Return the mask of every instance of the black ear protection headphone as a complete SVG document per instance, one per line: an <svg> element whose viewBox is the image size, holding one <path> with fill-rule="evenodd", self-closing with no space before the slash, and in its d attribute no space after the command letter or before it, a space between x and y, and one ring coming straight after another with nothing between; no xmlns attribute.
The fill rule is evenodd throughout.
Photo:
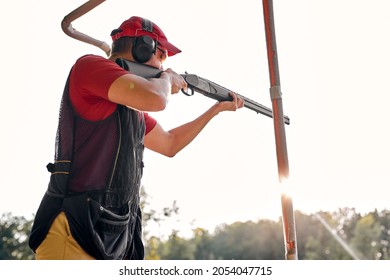
<svg viewBox="0 0 390 280"><path fill-rule="evenodd" d="M156 53L157 42L151 37L147 35L141 35L143 36L135 37L134 39L132 49L132 55L135 60L140 63L144 63L150 60L152 56L152 55ZM153 25L151 21L146 19L142 19L142 30L152 33L153 33Z"/></svg>

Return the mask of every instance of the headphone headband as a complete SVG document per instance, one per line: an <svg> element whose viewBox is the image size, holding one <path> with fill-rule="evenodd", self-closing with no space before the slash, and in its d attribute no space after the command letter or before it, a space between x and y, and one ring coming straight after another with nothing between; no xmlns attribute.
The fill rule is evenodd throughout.
<svg viewBox="0 0 390 280"><path fill-rule="evenodd" d="M156 51L157 42L158 40L158 36L154 33L153 32L153 24L150 20L142 18L142 29L144 31L151 33L157 38L154 39L148 35L137 36L138 30L142 30L138 29L136 32L136 35L133 42L132 54L134 58L137 62L144 63L148 61Z"/></svg>
<svg viewBox="0 0 390 280"><path fill-rule="evenodd" d="M153 33L153 25L151 21L147 19L142 18L142 28L143 30L148 32Z"/></svg>

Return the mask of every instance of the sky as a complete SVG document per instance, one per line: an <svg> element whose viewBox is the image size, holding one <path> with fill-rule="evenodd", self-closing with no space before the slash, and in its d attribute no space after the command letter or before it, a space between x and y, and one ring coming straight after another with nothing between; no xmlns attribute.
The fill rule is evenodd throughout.
<svg viewBox="0 0 390 280"><path fill-rule="evenodd" d="M294 209L310 214L319 211L334 211L341 207L351 207L362 213L389 208L390 184L388 113L390 94L388 83L390 57L389 50L390 2L386 0L373 0L369 2L360 0L274 0L274 13L280 76L284 113L290 117L292 123L285 126L290 175L287 187L291 193ZM80 0L54 1L45 0L27 1L14 0L1 3L0 16L2 42L0 48L3 58L1 64L2 97L0 119L2 131L0 150L2 161L0 181L0 213L11 212L16 215L30 216L35 213L48 184L49 176L45 166L54 159L54 142L58 119L58 111L64 85L71 66L78 57L90 53L105 56L104 51L69 37L61 31L61 20L69 13L85 2ZM220 224L263 219L278 219L281 215L281 189L279 185L273 119L244 108L235 112L224 112L215 117L194 141L174 158L168 158L150 151L145 152L144 160L145 166L142 184L149 196L150 208L160 210L176 201L180 216L161 225L159 231L173 227L181 227L183 234L198 226L211 230ZM262 1L200 0L135 1L109 0L72 23L73 28L111 44L109 33L134 14L153 20L162 28L170 41L181 49L182 53L168 59L164 65L179 73L190 72L213 81L271 108L262 5ZM192 120L209 108L215 101L196 93L192 98L180 94L171 96L166 111L151 114L167 130Z"/></svg>

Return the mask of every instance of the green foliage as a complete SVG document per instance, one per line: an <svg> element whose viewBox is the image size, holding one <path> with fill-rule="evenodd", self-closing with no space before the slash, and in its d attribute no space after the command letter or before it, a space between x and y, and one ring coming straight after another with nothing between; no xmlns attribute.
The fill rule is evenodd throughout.
<svg viewBox="0 0 390 280"><path fill-rule="evenodd" d="M357 221L354 231L354 236L351 240L351 243L361 252L365 252L365 259L380 259L381 257L380 251L381 239L381 226L378 221L376 221L375 217L371 212Z"/></svg>
<svg viewBox="0 0 390 280"><path fill-rule="evenodd" d="M362 216L352 208L343 208L333 212L324 212L308 215L296 211L295 216L296 221L298 254L299 259L314 260L350 260L355 258L364 259L389 259L390 212L386 210L379 212L375 211L366 215ZM253 259L280 260L285 259L282 220L277 222L266 220L259 221L237 222L232 224L219 226L213 234L201 228L194 230L193 238L185 240L173 234L169 240L160 244L161 259ZM174 251L168 254L169 249ZM179 247L182 252L178 252Z"/></svg>
<svg viewBox="0 0 390 280"><path fill-rule="evenodd" d="M324 212L308 215L296 211L295 215L297 234L298 258L309 260L336 260L353 259L355 255L360 259L389 260L390 222L390 212L386 210L380 212L376 210L362 216L353 209L344 208L334 212ZM259 220L219 225L213 233L201 228L194 229L192 237L187 239L180 237L174 229L166 241L156 236L147 237L145 241L146 259L156 260L161 259L182 260L201 259L239 259L243 260L248 259L283 260L285 252L282 221ZM5 213L0 216L0 259L33 259L34 255L28 246L28 236L33 222L23 217L14 216L10 213ZM160 212L151 210L147 211L145 223L156 222L162 223L178 215L178 208L175 203L170 207L163 208Z"/></svg>
<svg viewBox="0 0 390 280"><path fill-rule="evenodd" d="M150 234L149 226L152 224L157 224L160 229L162 223L167 223L178 215L179 211L179 207L176 205L176 201L173 201L172 206L168 207L164 207L161 211L157 211L153 209L150 209L149 196L146 192L144 187L142 185L141 189L140 194L141 201L140 199L140 205L142 212L142 218L143 238L144 242L150 238L156 238L153 236L149 236Z"/></svg>
<svg viewBox="0 0 390 280"><path fill-rule="evenodd" d="M380 225L380 231L381 231L379 239L379 243L376 255L377 260L378 259L385 260L389 260L390 258L389 246L390 234L390 211L386 210L379 212L376 210L371 214L374 215L375 219Z"/></svg>
<svg viewBox="0 0 390 280"><path fill-rule="evenodd" d="M194 247L191 241L192 240L187 240L182 238L178 236L176 231L173 231L168 240L168 241L164 242L160 248L161 259L170 260L189 260L193 259L194 253Z"/></svg>
<svg viewBox="0 0 390 280"><path fill-rule="evenodd" d="M305 215L296 211L298 250L299 258L308 260L312 259L321 260L335 260L352 259L352 258L339 242L344 240L338 236L335 227L334 221L330 219L330 213L318 213L315 215ZM327 223L328 229L320 222L318 215L322 217L323 221Z"/></svg>
<svg viewBox="0 0 390 280"><path fill-rule="evenodd" d="M207 230L200 228L196 228L193 232L194 236L193 239L193 243L195 247L194 258L194 259L201 260L209 260L216 259L215 253L214 253L212 248L213 242L213 238Z"/></svg>
<svg viewBox="0 0 390 280"><path fill-rule="evenodd" d="M220 259L270 259L284 259L283 244L283 234L280 222L275 222L267 220L261 220L256 223L251 221L243 223L239 222L229 225L224 225L217 228L213 241L212 247L215 258Z"/></svg>
<svg viewBox="0 0 390 280"><path fill-rule="evenodd" d="M160 260L161 258L159 251L160 246L161 248L161 243L160 239L154 236L153 236L146 242L145 246L145 250L146 254L145 259L152 260Z"/></svg>
<svg viewBox="0 0 390 280"><path fill-rule="evenodd" d="M32 224L32 220L28 221L26 218L22 217L14 216L10 213L3 213L0 218L0 260L9 260L13 259L18 260L25 260L34 259L34 255L28 246L28 236L31 229Z"/></svg>

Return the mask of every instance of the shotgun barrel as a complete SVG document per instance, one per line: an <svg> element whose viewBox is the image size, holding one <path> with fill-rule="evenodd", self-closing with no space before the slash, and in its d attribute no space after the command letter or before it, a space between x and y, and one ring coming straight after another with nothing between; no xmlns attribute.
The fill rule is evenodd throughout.
<svg viewBox="0 0 390 280"><path fill-rule="evenodd" d="M192 96L196 92L200 93L210 98L220 101L231 101L232 97L230 94L232 91L211 81L193 74L180 74L184 78L188 85L188 90L182 90L183 93L188 96ZM156 68L147 65L141 64L123 59L117 59L116 62L119 66L132 73L146 78L151 78L158 77L162 71ZM271 109L259 103L244 96L237 94L245 101L244 106L245 107L263 115L273 118L273 113ZM284 121L286 124L290 124L290 120L288 116L284 116Z"/></svg>

